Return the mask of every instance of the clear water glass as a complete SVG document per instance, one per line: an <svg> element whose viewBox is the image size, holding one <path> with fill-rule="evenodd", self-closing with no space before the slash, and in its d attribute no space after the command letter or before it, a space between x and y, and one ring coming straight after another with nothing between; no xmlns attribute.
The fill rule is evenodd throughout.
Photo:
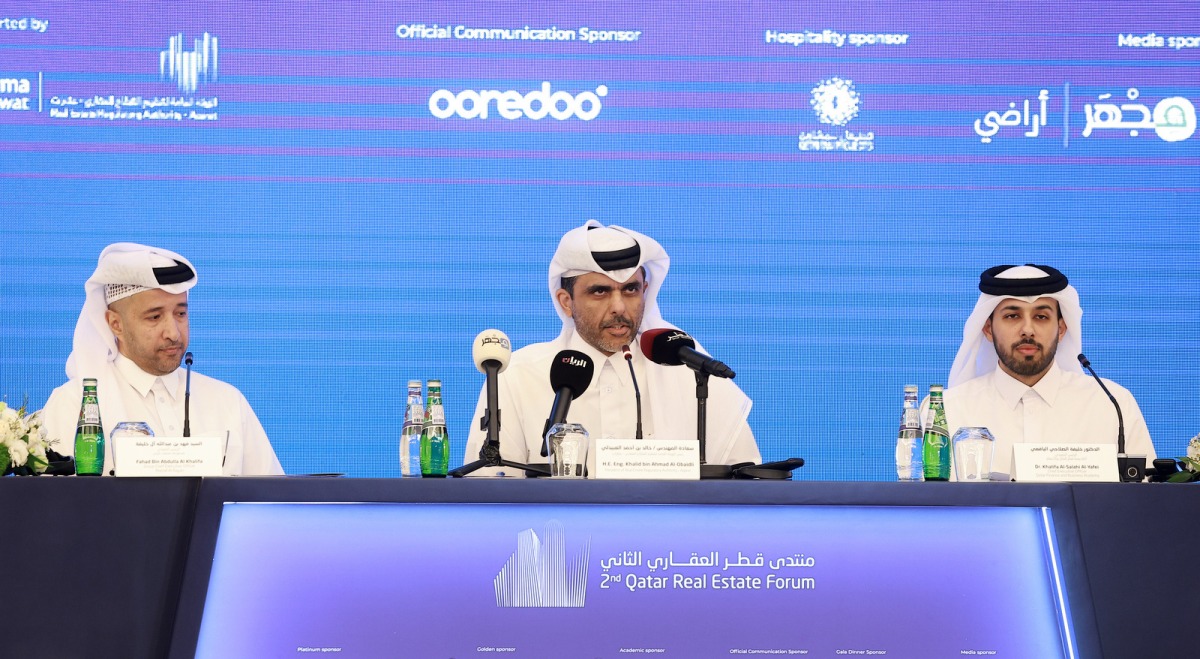
<svg viewBox="0 0 1200 659"><path fill-rule="evenodd" d="M552 478L585 478L589 444L589 435L582 425L573 423L559 423L550 428L546 437L549 449L549 461Z"/></svg>
<svg viewBox="0 0 1200 659"><path fill-rule="evenodd" d="M962 427L955 432L951 440L956 478L958 482L985 482L990 480L995 440L993 436L986 427Z"/></svg>

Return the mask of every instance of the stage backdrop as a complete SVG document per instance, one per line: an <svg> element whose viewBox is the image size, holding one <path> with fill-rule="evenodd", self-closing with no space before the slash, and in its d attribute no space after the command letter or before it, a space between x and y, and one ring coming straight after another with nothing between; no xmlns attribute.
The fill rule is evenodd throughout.
<svg viewBox="0 0 1200 659"><path fill-rule="evenodd" d="M1200 6L1189 2L932 2L638 2L0 3L0 397L38 407L61 381L86 280L102 247L114 241L144 242L182 252L198 266L200 285L191 292L192 344L198 370L238 385L255 407L287 471L395 476L405 382L441 377L457 465L481 383L470 356L471 339L484 328L500 328L520 347L558 334L544 273L560 234L590 218L633 228L660 239L674 264L659 300L665 316L738 371L737 381L756 402L750 419L766 459L802 456L802 479L890 479L903 385L944 383L975 296L979 271L999 263L1048 263L1065 271L1083 296L1085 351L1102 374L1127 386L1138 398L1160 455L1179 455L1200 426L1199 293L1200 135L1194 134L1200 94Z"/></svg>

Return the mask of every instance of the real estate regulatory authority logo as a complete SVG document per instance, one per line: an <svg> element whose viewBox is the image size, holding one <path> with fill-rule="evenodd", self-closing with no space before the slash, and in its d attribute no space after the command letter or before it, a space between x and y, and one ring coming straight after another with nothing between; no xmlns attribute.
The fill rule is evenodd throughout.
<svg viewBox="0 0 1200 659"><path fill-rule="evenodd" d="M834 127L841 128L846 126L857 117L861 108L861 98L852 81L838 77L831 77L822 81L812 88L810 104L819 122ZM798 147L802 151L874 151L874 132L854 133L846 129L842 135L829 134L822 130L804 132L799 135Z"/></svg>
<svg viewBox="0 0 1200 659"><path fill-rule="evenodd" d="M218 61L218 39L206 31L201 37L192 40L192 50L185 50L185 39L182 33L169 37L167 47L159 52L159 60L160 78L175 83L180 92L190 94L196 92L199 86L216 80Z"/></svg>

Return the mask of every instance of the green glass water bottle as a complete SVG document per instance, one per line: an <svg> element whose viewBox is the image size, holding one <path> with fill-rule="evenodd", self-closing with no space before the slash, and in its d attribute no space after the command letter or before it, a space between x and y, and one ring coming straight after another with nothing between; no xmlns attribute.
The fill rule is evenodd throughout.
<svg viewBox="0 0 1200 659"><path fill-rule="evenodd" d="M449 461L449 442L443 406L440 380L428 380L427 385L427 399L420 443L420 464L422 477L447 477Z"/></svg>
<svg viewBox="0 0 1200 659"><path fill-rule="evenodd" d="M950 446L943 400L943 385L930 385L930 401L927 413L923 440L924 448L924 477L926 481L949 481L951 465Z"/></svg>
<svg viewBox="0 0 1200 659"><path fill-rule="evenodd" d="M105 440L98 402L97 379L88 378L83 381L84 390L74 443L74 454L77 476L102 476L105 459Z"/></svg>

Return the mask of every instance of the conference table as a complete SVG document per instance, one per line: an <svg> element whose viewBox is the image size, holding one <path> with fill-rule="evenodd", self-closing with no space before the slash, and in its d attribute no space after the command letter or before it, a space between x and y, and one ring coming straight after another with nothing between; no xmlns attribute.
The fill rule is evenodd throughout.
<svg viewBox="0 0 1200 659"><path fill-rule="evenodd" d="M1200 486L1171 484L1078 484L705 481L701 482L382 479L291 477L261 478L148 478L0 477L0 507L6 519L0 542L0 657L168 657L174 635L193 621L177 620L185 580L205 577L185 574L189 552L211 551L196 540L218 523L222 502L346 502L511 503L548 500L565 503L640 504L700 503L799 506L1044 506L1053 511L1059 540L1083 558L1071 593L1090 596L1090 607L1077 607L1075 626L1098 637L1098 647L1080 644L1080 656L1129 657L1195 656L1194 625L1200 618L1200 600L1194 580L1200 545Z"/></svg>

